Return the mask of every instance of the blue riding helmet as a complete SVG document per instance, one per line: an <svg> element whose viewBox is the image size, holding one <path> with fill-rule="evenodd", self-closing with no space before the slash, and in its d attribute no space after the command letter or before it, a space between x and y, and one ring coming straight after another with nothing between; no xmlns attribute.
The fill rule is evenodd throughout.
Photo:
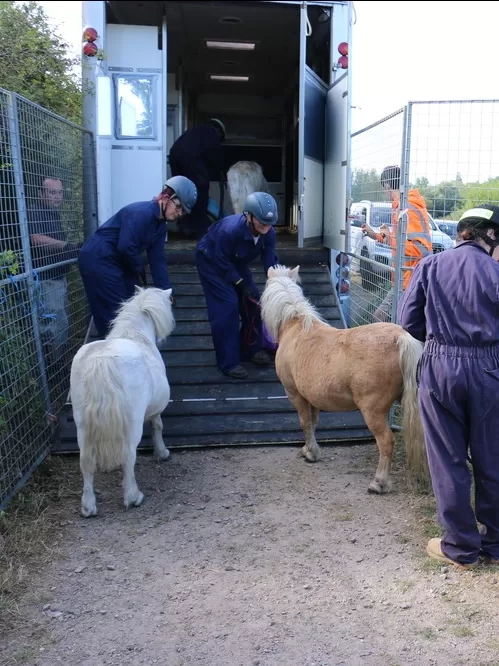
<svg viewBox="0 0 499 666"><path fill-rule="evenodd" d="M177 175L172 177L167 180L163 189L167 187L172 189L182 205L186 213L190 214L197 201L197 189L194 183L184 176Z"/></svg>
<svg viewBox="0 0 499 666"><path fill-rule="evenodd" d="M262 225L273 226L278 222L278 214L276 202L272 196L264 192L255 192L247 196L244 205L243 212L252 214Z"/></svg>

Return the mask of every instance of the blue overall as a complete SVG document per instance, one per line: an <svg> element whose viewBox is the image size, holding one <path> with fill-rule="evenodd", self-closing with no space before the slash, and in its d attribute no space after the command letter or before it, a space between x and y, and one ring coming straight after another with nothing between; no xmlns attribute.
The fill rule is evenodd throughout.
<svg viewBox="0 0 499 666"><path fill-rule="evenodd" d="M99 336L104 338L107 333L109 325L115 316L120 305L134 294L135 286L141 283L139 279L144 266L144 261L141 254L146 252L155 288L170 289L170 284L165 255L166 223L158 218L160 214L159 204L155 201L146 201L131 204L124 207L97 229L85 243L80 251L78 259L79 268L90 308Z"/></svg>
<svg viewBox="0 0 499 666"><path fill-rule="evenodd" d="M179 226L186 234L196 236L199 240L209 227L208 208L210 179L218 179L223 168L223 149L220 136L216 128L211 125L201 125L189 129L176 140L170 149L169 160L172 176L181 175L186 177L195 183L198 192L197 201L190 214L180 221Z"/></svg>
<svg viewBox="0 0 499 666"><path fill-rule="evenodd" d="M424 428L429 463L439 520L444 529L441 547L447 557L462 564L474 563L481 553L499 560L499 263L492 259L482 247L473 241L464 241L455 248L420 260L399 307L399 324L416 338L426 343L419 370L419 402ZM467 463L468 454L471 458L475 482L475 514L470 503L471 477ZM486 534L481 536L477 528L477 520L485 526Z"/></svg>
<svg viewBox="0 0 499 666"><path fill-rule="evenodd" d="M241 308L234 283L241 279L258 294L248 263L260 256L266 273L271 266L278 264L278 259L275 252L276 240L275 230L271 228L266 235L259 236L256 243L243 215L236 215L226 217L214 224L197 244L196 259L198 272L205 296L218 368L226 373L238 366L242 360L248 360L262 348L262 324L258 305L251 309Z"/></svg>

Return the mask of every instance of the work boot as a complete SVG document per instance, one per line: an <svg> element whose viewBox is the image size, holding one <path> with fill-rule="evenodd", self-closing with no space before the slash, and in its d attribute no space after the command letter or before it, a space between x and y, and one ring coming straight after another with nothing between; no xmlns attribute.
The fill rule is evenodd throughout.
<svg viewBox="0 0 499 666"><path fill-rule="evenodd" d="M468 564L463 564L453 560L446 556L443 552L441 546L442 538L433 538L429 540L426 549L426 551L430 558L437 560L445 564L451 565L457 568L464 569L471 569L476 568L477 562Z"/></svg>
<svg viewBox="0 0 499 666"><path fill-rule="evenodd" d="M271 365L273 362L272 358L269 355L265 350L260 350L250 359L254 364L263 366L267 365Z"/></svg>
<svg viewBox="0 0 499 666"><path fill-rule="evenodd" d="M240 364L229 371L225 373L227 376L237 379L244 379L248 377L248 373Z"/></svg>

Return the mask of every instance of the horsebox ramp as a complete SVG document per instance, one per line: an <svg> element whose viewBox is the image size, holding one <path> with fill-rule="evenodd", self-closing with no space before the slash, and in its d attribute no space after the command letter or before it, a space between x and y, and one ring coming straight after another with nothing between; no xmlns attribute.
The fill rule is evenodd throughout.
<svg viewBox="0 0 499 666"><path fill-rule="evenodd" d="M182 253L169 253L169 271L176 298L175 316L177 328L161 349L171 387L171 401L163 414L165 445L170 448L206 447L275 444L296 444L304 442L296 411L287 398L273 367L259 367L248 363L249 378L244 381L228 378L217 370L204 296L191 256L182 258ZM292 266L299 263L303 289L305 294L332 326L344 328L327 264L319 262L312 251L305 252L301 256L289 257L279 255L281 262ZM349 444L373 439L359 411L352 412L321 413L316 435L318 443ZM75 426L68 397L68 403L63 411L52 449L53 453L78 453ZM145 423L143 437L139 449L152 449L150 425ZM263 268L256 264L252 268L256 284L263 290L265 279ZM90 343L95 337L95 331L90 330L87 339Z"/></svg>

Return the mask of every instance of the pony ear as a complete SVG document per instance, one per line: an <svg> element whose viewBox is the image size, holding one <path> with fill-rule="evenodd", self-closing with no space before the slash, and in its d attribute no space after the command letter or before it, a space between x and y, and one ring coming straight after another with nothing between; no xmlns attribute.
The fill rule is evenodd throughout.
<svg viewBox="0 0 499 666"><path fill-rule="evenodd" d="M142 292L143 290L143 289L140 285L136 285L135 288L135 293L136 295Z"/></svg>
<svg viewBox="0 0 499 666"><path fill-rule="evenodd" d="M293 280L298 281L299 277L299 270L300 266L298 264L294 269L290 269L289 274L289 275Z"/></svg>
<svg viewBox="0 0 499 666"><path fill-rule="evenodd" d="M270 279L274 277L275 277L276 273L275 269L272 267L270 267L267 272L267 278Z"/></svg>
<svg viewBox="0 0 499 666"><path fill-rule="evenodd" d="M172 288L171 288L164 290L167 297L171 297L172 292Z"/></svg>

